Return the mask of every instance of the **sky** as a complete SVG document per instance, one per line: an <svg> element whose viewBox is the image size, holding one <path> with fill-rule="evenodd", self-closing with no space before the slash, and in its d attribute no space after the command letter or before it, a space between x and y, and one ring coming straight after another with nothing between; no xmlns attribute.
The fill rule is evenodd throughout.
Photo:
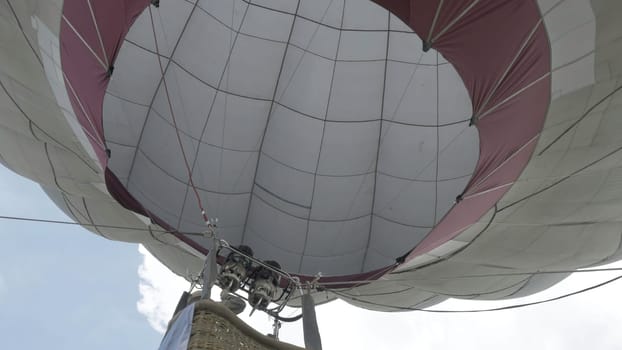
<svg viewBox="0 0 622 350"><path fill-rule="evenodd" d="M117 349L156 350L165 327L182 291L189 287L188 283L171 273L143 248L138 245L109 241L92 234L81 227L0 220L0 349ZM560 301L516 310L474 314L435 314L419 312L397 313L373 312L353 307L340 300L318 307L317 312L324 349L454 349L545 349L549 350L622 349L622 333L618 330L622 321L622 282L615 282L605 287ZM64 220L68 219L45 195L38 185L15 174L0 166L0 215ZM543 299L579 289L616 277L615 272L575 274L552 289L531 297L501 302L449 301L433 307L437 309L462 309L485 308ZM281 339L299 345L303 343L301 323L283 324ZM242 318L264 334L270 332L271 322L265 314L255 313L250 319L246 311ZM297 310L287 309L285 316L296 314Z"/></svg>

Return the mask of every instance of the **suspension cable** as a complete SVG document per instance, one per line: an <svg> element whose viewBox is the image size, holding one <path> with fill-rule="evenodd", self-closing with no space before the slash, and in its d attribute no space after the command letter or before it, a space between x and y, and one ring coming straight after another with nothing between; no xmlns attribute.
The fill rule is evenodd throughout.
<svg viewBox="0 0 622 350"><path fill-rule="evenodd" d="M160 70L162 77L162 83L164 87L165 93L167 99L169 110L171 114L174 129L176 134L177 140L181 150L183 160L188 174L189 184L195 195L203 220L206 224L209 221L197 188L194 183L192 170L189 164L188 158L182 142L176 118L172 104L165 75L166 71L163 66L160 58L161 56L159 48L151 5L148 8L151 21L151 25L154 38L157 59L159 64Z"/></svg>
<svg viewBox="0 0 622 350"><path fill-rule="evenodd" d="M501 307L477 309L447 310L439 309L427 309L412 307L405 307L378 303L367 300L360 299L354 296L334 290L330 291L339 296L365 304L389 308L397 310L408 311L417 311L431 313L477 313L492 312L523 308L536 305L548 303L564 299L603 287L607 285L622 279L622 274L616 277L603 282L583 289L568 293L559 296L537 301L510 305Z"/></svg>

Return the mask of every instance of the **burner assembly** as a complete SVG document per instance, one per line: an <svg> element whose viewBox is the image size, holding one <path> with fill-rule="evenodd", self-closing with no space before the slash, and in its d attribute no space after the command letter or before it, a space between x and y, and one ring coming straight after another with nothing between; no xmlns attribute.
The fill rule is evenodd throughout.
<svg viewBox="0 0 622 350"><path fill-rule="evenodd" d="M297 284L296 279L281 270L281 266L278 262L271 260L262 261L255 258L252 248L245 245L234 247L222 243L217 251L217 258L220 262L225 256L217 275L216 284L222 290L220 296L222 303L238 315L245 309L246 301L253 309L252 313L256 310L264 311L273 316L277 316L289 299ZM270 309L270 303L275 303L276 307ZM221 253L228 250L226 255Z"/></svg>

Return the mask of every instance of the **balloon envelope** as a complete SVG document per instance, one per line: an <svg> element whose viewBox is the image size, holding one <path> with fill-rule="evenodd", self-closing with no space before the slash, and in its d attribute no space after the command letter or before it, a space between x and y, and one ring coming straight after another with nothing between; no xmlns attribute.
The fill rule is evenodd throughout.
<svg viewBox="0 0 622 350"><path fill-rule="evenodd" d="M53 200L79 222L97 225L93 230L108 238L143 243L174 271L186 277L198 274L210 241L200 234L206 229L205 218L218 218L218 235L233 245L248 244L259 258L278 261L287 272L305 277L321 273L326 287L352 287L350 301L366 307L388 310L433 304L447 296L492 299L530 294L558 282L565 274L531 277L536 270L573 269L618 259L620 195L615 191L619 137L615 113L621 50L614 44L622 35L622 28L611 14L620 9L618 2L558 1L379 1L329 0L249 1L162 1L157 9L144 0L72 0L51 4L33 0L37 8L7 3L15 18L3 19L10 33L1 39L27 60L20 60L4 49L4 92L16 109L3 114L3 163L44 185ZM14 82L36 89L32 98Z"/></svg>

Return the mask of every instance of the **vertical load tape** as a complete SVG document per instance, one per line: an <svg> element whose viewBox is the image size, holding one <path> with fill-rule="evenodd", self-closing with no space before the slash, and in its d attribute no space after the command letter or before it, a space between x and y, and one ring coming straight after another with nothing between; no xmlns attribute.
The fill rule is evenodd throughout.
<svg viewBox="0 0 622 350"><path fill-rule="evenodd" d="M312 297L309 293L305 293L302 297L303 325L305 346L307 350L322 350L321 339L317 322L316 314L315 309L315 305L314 301Z"/></svg>

